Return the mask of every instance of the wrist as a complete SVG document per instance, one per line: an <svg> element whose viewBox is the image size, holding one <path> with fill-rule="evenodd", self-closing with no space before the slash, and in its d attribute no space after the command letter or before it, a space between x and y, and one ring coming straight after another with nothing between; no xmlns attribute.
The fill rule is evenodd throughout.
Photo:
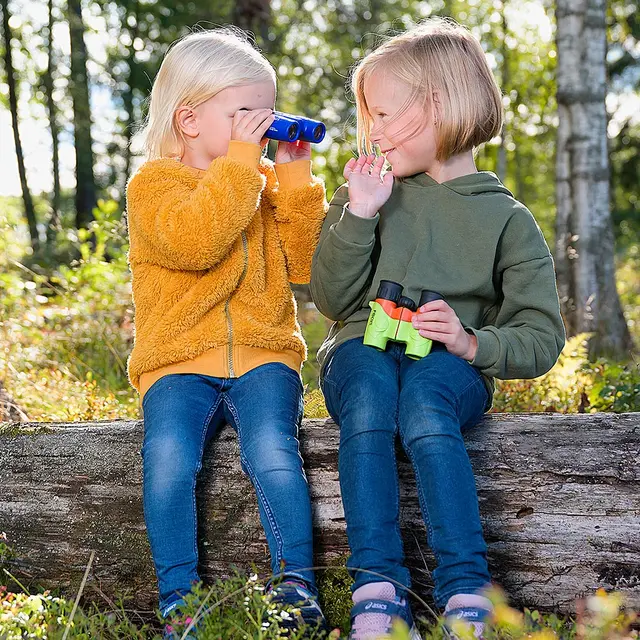
<svg viewBox="0 0 640 640"><path fill-rule="evenodd" d="M465 360L470 362L474 360L478 349L477 339L475 335L471 333L464 331L468 337L469 341L468 346L466 351L462 357Z"/></svg>
<svg viewBox="0 0 640 640"><path fill-rule="evenodd" d="M346 205L350 212L359 217L366 218L373 218L377 212L377 210L374 206L367 204L356 203L352 202L348 202Z"/></svg>

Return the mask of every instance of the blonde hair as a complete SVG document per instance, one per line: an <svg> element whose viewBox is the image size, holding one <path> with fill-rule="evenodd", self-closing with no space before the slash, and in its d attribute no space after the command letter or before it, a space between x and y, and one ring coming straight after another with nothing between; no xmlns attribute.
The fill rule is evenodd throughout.
<svg viewBox="0 0 640 640"><path fill-rule="evenodd" d="M167 51L154 82L149 101L149 111L144 125L136 135L141 141L148 159L181 156L184 148L184 137L175 120L176 110L181 106L196 107L226 88L271 80L276 83L276 76L273 67L249 41L245 33L235 28L220 28L192 33L174 42Z"/></svg>
<svg viewBox="0 0 640 640"><path fill-rule="evenodd" d="M372 149L370 138L372 118L368 110L364 93L365 82L376 71L385 71L411 88L411 98L401 109L399 115L418 101L422 103L425 115L434 117L436 133L436 159L443 162L452 156L471 150L494 137L501 131L503 116L501 93L490 69L486 57L478 40L465 28L450 19L431 18L406 32L389 39L358 63L353 73L352 85L357 107L358 151L369 153ZM415 133L423 126L419 122ZM434 110L434 95L437 103Z"/></svg>

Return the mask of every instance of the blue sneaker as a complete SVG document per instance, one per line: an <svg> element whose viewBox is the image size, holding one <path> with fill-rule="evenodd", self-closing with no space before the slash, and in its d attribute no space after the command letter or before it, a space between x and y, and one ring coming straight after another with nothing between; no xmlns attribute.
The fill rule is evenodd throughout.
<svg viewBox="0 0 640 640"><path fill-rule="evenodd" d="M320 638L329 632L325 617L318 602L317 597L302 579L286 578L281 582L276 583L268 582L265 592L271 599L271 603L286 605L294 610L289 612L289 618L282 619L279 626L284 629L295 630L306 628L308 632L304 637Z"/></svg>

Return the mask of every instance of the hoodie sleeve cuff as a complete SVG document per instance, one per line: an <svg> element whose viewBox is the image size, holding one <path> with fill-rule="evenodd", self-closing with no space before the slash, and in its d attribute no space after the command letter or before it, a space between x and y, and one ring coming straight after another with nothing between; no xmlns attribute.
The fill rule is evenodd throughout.
<svg viewBox="0 0 640 640"><path fill-rule="evenodd" d="M234 140L230 140L226 157L257 170L262 154L262 148L260 145L248 142Z"/></svg>
<svg viewBox="0 0 640 640"><path fill-rule="evenodd" d="M311 160L297 160L289 163L274 164L274 166L278 181L280 190L285 191L291 190L311 183L313 178L311 170Z"/></svg>
<svg viewBox="0 0 640 640"><path fill-rule="evenodd" d="M367 245L372 243L375 237L375 230L379 220L379 215L377 212L373 218L363 218L352 213L345 204L340 220L334 225L334 231L340 238L349 243L361 245Z"/></svg>
<svg viewBox="0 0 640 640"><path fill-rule="evenodd" d="M469 363L481 370L493 367L498 360L500 348L497 336L493 332L483 329L479 330L466 326L466 330L471 332L477 338L477 350L474 359Z"/></svg>

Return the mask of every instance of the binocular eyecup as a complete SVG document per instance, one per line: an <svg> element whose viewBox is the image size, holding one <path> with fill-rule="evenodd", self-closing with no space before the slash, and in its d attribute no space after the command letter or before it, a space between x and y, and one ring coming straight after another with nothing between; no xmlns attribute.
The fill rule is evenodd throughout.
<svg viewBox="0 0 640 640"><path fill-rule="evenodd" d="M381 299L388 300L399 306L404 307L412 311L415 311L426 303L441 299L444 297L437 292L424 289L421 294L418 306L410 297L402 296L403 286L393 281L385 280L381 280L378 289L376 298Z"/></svg>
<svg viewBox="0 0 640 640"><path fill-rule="evenodd" d="M279 112L274 112L275 120L266 132L265 136L271 139L292 142L299 140L312 143L318 143L322 141L326 134L326 127L322 122L308 118Z"/></svg>

